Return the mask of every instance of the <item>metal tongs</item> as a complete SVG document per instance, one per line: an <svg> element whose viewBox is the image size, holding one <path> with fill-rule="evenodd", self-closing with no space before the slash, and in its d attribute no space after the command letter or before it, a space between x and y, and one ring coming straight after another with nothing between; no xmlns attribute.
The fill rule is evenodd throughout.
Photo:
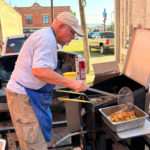
<svg viewBox="0 0 150 150"><path fill-rule="evenodd" d="M60 92L72 94L76 94L82 96L82 98L85 100L73 99L71 99L63 97L59 97L58 100L63 101L70 101L75 102L88 103L93 103L90 101L88 101L84 99L88 99L89 100L88 96L84 93L80 93L71 91L61 90L57 89L56 92Z"/></svg>
<svg viewBox="0 0 150 150"><path fill-rule="evenodd" d="M88 103L93 103L95 102L83 100L73 99L71 99L63 97L59 97L58 100L63 101L68 101L75 102Z"/></svg>
<svg viewBox="0 0 150 150"><path fill-rule="evenodd" d="M56 92L61 92L65 93L74 94L80 95L82 99L72 99L64 97L58 97L58 100L63 101L77 102L86 103L93 103L91 104L96 103L98 102L91 101L85 93L80 93L71 91L61 90L56 90ZM105 97L104 95L103 97Z"/></svg>
<svg viewBox="0 0 150 150"><path fill-rule="evenodd" d="M122 87L124 88L121 88L118 94L118 95L107 92L100 90L99 90L92 88L88 88L87 90L98 93L106 95L107 96L101 96L104 97L113 97L118 99L118 104L125 104L132 103L133 105L134 100L133 96L133 92L127 87ZM88 101L84 100L72 99L61 97L59 97L58 100L65 101L72 101L76 102L91 103L98 103L96 102ZM88 99L89 99L87 95L84 93L79 93L70 91L60 90L55 90L58 92L62 92L66 93L75 94L83 96Z"/></svg>

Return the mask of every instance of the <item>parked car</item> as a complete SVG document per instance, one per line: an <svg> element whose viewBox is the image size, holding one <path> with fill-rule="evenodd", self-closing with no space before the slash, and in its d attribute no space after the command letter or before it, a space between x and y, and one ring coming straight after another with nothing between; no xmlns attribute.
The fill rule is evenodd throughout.
<svg viewBox="0 0 150 150"><path fill-rule="evenodd" d="M89 39L89 49L91 52L92 48L97 49L101 50L100 51L100 54L102 54L106 53L107 50L110 49L114 50L114 32L108 31L105 31L101 32L93 32L92 37L91 35L91 39Z"/></svg>
<svg viewBox="0 0 150 150"><path fill-rule="evenodd" d="M3 48L3 43L0 43L0 54L1 56L2 46Z"/></svg>
<svg viewBox="0 0 150 150"><path fill-rule="evenodd" d="M21 48L24 43L30 35L31 34L21 34L23 35L18 35L8 36L5 41L3 46L1 56L4 56L8 55L6 56L10 55L19 54Z"/></svg>
<svg viewBox="0 0 150 150"><path fill-rule="evenodd" d="M88 34L88 38L92 38L92 34L95 32L89 32Z"/></svg>

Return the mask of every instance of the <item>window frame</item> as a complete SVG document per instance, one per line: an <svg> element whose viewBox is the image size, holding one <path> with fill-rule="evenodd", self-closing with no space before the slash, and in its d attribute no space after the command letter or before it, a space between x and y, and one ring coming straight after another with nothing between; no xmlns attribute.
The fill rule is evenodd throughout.
<svg viewBox="0 0 150 150"><path fill-rule="evenodd" d="M49 24L49 15L42 15L42 24Z"/></svg>
<svg viewBox="0 0 150 150"><path fill-rule="evenodd" d="M26 25L32 25L33 24L32 21L32 15L27 15L29 16L25 16L25 19Z"/></svg>

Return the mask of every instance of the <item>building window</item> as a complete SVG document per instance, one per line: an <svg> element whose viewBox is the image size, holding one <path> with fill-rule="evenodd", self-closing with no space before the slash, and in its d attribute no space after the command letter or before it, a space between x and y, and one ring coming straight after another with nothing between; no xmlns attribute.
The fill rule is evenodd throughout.
<svg viewBox="0 0 150 150"><path fill-rule="evenodd" d="M49 24L49 16L48 15L44 15L43 17L42 15L43 24Z"/></svg>
<svg viewBox="0 0 150 150"><path fill-rule="evenodd" d="M32 16L26 16L25 19L26 19L26 23L27 25L31 25L32 23Z"/></svg>

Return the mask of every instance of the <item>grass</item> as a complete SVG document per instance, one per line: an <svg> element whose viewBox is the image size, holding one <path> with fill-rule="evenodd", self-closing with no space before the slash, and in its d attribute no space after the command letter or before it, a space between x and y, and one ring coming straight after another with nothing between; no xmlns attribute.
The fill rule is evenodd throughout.
<svg viewBox="0 0 150 150"><path fill-rule="evenodd" d="M94 48L90 54L90 73L88 74L86 74L86 82L88 85L92 85L93 84L94 76L95 78L94 71L92 65L93 64L107 62L114 61L115 59L115 58L114 54L110 53L109 53L106 55L101 55L99 52L99 50L94 50ZM78 53L82 55L84 58L83 41L84 40L73 40L69 45L64 47L63 49L64 51L68 51Z"/></svg>

